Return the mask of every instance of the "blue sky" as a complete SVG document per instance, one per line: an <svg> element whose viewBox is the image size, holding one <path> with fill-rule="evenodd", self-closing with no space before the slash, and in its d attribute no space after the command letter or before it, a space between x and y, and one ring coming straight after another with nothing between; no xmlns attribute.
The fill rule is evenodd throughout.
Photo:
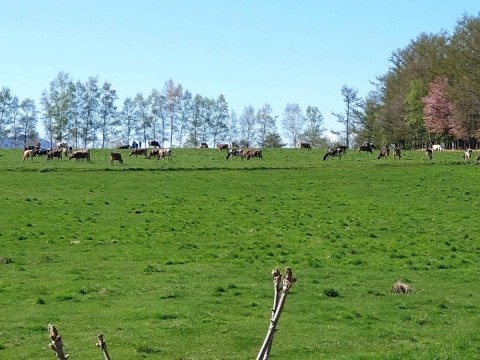
<svg viewBox="0 0 480 360"><path fill-rule="evenodd" d="M287 103L298 103L304 111L307 106L317 106L325 117L325 128L339 130L340 126L331 112L343 112L344 106L340 92L343 85L357 89L360 96L365 97L374 87L369 83L388 71L390 54L399 48L403 48L422 33L452 32L457 22L464 14L479 16L479 1L461 0L405 0L401 1L375 0L328 1L318 0L134 0L0 0L0 87L7 87L21 99L33 98L40 110L39 98L60 71L69 73L73 80L85 81L91 76L98 76L100 83L108 80L119 95L119 107L126 97L134 97L138 92L148 96L153 89L161 90L167 80L171 79L193 93L213 98L224 95L231 109L241 114L245 106L252 105L256 110L268 102L280 118Z"/></svg>

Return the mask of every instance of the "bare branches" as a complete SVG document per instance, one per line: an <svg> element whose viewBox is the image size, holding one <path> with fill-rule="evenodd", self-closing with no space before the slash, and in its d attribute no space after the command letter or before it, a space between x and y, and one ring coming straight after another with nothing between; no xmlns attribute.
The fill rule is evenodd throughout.
<svg viewBox="0 0 480 360"><path fill-rule="evenodd" d="M285 274L283 278L283 288L282 285L282 276L279 268L273 269L272 273L274 288L274 298L270 323L266 337L258 354L256 360L268 360L276 328L281 314L290 288L297 279L293 277L292 269L285 267Z"/></svg>
<svg viewBox="0 0 480 360"><path fill-rule="evenodd" d="M107 351L107 348L106 343L102 334L101 334L99 335L98 336L98 340L96 346L101 348L99 349L101 349L104 356L105 360L111 360L109 355Z"/></svg>
<svg viewBox="0 0 480 360"><path fill-rule="evenodd" d="M65 355L63 351L63 343L61 337L58 332L55 326L48 324L48 326L49 336L51 341L49 345L49 348L55 353L56 357L60 360L67 360L69 356L69 354Z"/></svg>

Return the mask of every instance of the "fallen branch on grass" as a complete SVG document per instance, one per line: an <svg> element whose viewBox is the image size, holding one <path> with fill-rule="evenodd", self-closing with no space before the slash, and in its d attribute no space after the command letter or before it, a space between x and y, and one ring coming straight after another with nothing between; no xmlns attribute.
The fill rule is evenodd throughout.
<svg viewBox="0 0 480 360"><path fill-rule="evenodd" d="M49 345L49 348L55 353L56 357L60 360L67 360L69 356L69 354L65 355L63 351L63 343L61 337L58 332L55 326L48 324L48 326L49 336L51 341Z"/></svg>
<svg viewBox="0 0 480 360"><path fill-rule="evenodd" d="M271 349L276 328L281 314L290 288L297 279L293 277L292 270L288 266L285 270L285 275L283 279L283 288L282 285L282 276L279 268L273 269L272 273L274 288L274 298L270 323L266 337L258 354L256 360L268 360Z"/></svg>

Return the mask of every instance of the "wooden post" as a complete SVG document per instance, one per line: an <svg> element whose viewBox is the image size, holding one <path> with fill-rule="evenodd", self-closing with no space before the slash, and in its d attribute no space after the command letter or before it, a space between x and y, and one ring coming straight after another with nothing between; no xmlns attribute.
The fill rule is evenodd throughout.
<svg viewBox="0 0 480 360"><path fill-rule="evenodd" d="M288 292L292 285L297 279L293 277L292 271L288 266L285 270L285 275L283 281L283 287L281 293L280 292L282 280L282 276L278 268L272 270L272 274L274 285L274 300L272 310L272 315L266 337L258 354L256 360L268 360L276 328L285 303Z"/></svg>
<svg viewBox="0 0 480 360"><path fill-rule="evenodd" d="M104 336L100 334L99 336L98 334L98 340L96 346L101 348L99 349L101 349L104 356L105 360L111 360L109 355L107 351L107 348L106 343L104 339Z"/></svg>
<svg viewBox="0 0 480 360"><path fill-rule="evenodd" d="M55 353L56 357L60 360L67 360L69 356L69 354L65 355L63 351L63 343L61 337L58 332L55 326L48 324L48 326L49 336L51 341L49 345L49 348Z"/></svg>

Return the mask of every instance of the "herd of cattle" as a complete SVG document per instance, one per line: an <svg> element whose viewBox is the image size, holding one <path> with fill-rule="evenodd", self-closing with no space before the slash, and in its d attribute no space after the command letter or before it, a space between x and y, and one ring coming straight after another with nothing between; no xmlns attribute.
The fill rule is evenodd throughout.
<svg viewBox="0 0 480 360"><path fill-rule="evenodd" d="M55 149L42 149L39 143L24 148L22 160L32 159L36 156L40 157L47 156L47 162L56 158L61 162L65 158L91 162L90 149L73 150L66 142L58 142ZM118 147L118 149L130 149L129 157L133 157L143 156L147 159L155 158L159 160L163 159L172 160L172 149L168 148L162 148L157 141L151 141L148 148L131 147L127 145ZM256 158L263 159L263 151L260 149L254 149L240 148L235 142L231 145L224 143L220 143L215 146L219 151L226 150L226 158L227 160L237 157L248 160L251 158ZM380 149L377 159L388 158L392 152L394 160L401 160L401 149L393 145L384 147ZM323 158L324 161L332 157L341 158L346 155L347 147L343 145L339 145L334 148L328 149ZM444 149L443 145L435 145L425 150L425 156L428 160L432 160L434 151L442 152ZM365 152L372 154L376 148L374 144L370 142L365 142L358 147L358 152ZM111 151L110 158L111 166L116 163L123 164L122 153ZM463 156L464 160L470 160L474 151L469 148L464 151ZM312 150L312 145L304 142L298 142L298 148L308 150ZM197 148L208 148L208 143L201 143ZM480 154L477 159L480 163Z"/></svg>

